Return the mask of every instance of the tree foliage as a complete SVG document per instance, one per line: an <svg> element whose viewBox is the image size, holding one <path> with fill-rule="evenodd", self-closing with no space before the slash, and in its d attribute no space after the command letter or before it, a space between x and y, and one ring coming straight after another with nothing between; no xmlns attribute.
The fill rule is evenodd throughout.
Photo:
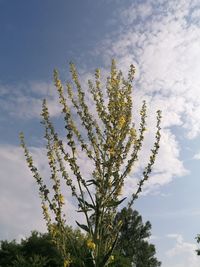
<svg viewBox="0 0 200 267"><path fill-rule="evenodd" d="M160 262L155 257L155 249L154 245L150 244L147 239L150 237L151 224L147 222L143 225L142 218L138 212L131 209L124 208L122 211L117 213L116 221L123 220L123 225L119 234L119 239L113 255L109 263L109 267L130 267L134 264L138 267L156 267L160 266ZM60 253L53 242L51 241L51 237L49 233L41 234L34 230L29 237L23 240L18 244L14 241L9 242L7 241L2 241L0 251L0 266L5 267L11 266L16 267L58 267L62 266L62 262ZM83 265L89 267L93 265L90 259L90 251L87 245L87 234L83 234L79 229L73 229L67 225L65 230L70 237L71 242L66 242L65 246L67 251L69 251L71 256L71 267L79 267Z"/></svg>
<svg viewBox="0 0 200 267"><path fill-rule="evenodd" d="M162 265L155 256L156 251L154 244L149 244L148 239L151 234L150 229L151 231L151 224L148 220L145 224L143 224L141 215L137 211L130 208L124 208L119 212L118 212L116 217L116 221L122 220L123 223L120 232L118 242L116 248L116 259L114 263L117 264L116 266L120 267L119 261L125 260L130 263L125 266L131 266L133 265L137 267L158 267ZM124 266L122 263L122 267Z"/></svg>
<svg viewBox="0 0 200 267"><path fill-rule="evenodd" d="M22 266L41 267L58 267L62 266L63 261L60 252L53 242L50 233L45 233L43 234L36 231L31 232L31 236L25 239L22 239L20 243L16 243L16 241L1 241L0 252L0 266L5 267L11 266L18 267L16 266L24 267ZM78 229L72 229L72 227L66 226L64 231L70 236L71 242L66 242L65 244L66 250L70 252L71 258L73 262L71 265L73 267L80 267L83 261L85 265L89 267L90 258L88 253L90 253L86 243L87 243L87 239L85 235Z"/></svg>
<svg viewBox="0 0 200 267"><path fill-rule="evenodd" d="M200 242L200 234L199 235L198 234L196 238L198 245ZM196 252L199 257L200 255L200 249L197 249Z"/></svg>
<svg viewBox="0 0 200 267"><path fill-rule="evenodd" d="M16 243L16 241L10 241L12 242L5 241L1 241L0 254L0 266L2 267L6 267L11 266L11 263L15 260L17 255L20 254L21 250L21 245Z"/></svg>
<svg viewBox="0 0 200 267"><path fill-rule="evenodd" d="M116 221L117 208L125 199L121 195L125 180L138 160L138 154L142 147L146 128L147 107L144 101L140 113L141 120L139 129L136 129L132 115L133 102L132 97L132 84L135 72L134 65L130 66L127 79L117 67L113 59L110 74L107 80L105 93L102 87L100 70L96 69L94 82L88 81L88 92L92 97L96 110L96 114L92 113L86 99L86 92L82 87L75 66L70 64L72 83L67 83L65 91L57 71L54 71L54 82L58 93L64 119L66 132L66 137L63 141L56 131L50 117L46 100L43 101L42 112L42 122L44 126L48 161L51 173L52 188L48 188L35 165L24 141L24 135L20 134L21 142L28 164L39 187L39 191L42 202L43 213L51 236L63 256L63 267L69 266L72 259L65 246L66 241L70 242L70 238L65 231L66 220L64 215L63 208L65 201L61 186L61 178L66 182L78 204L79 212L84 213L86 223L77 222L78 226L86 232L88 237L87 244L90 251L91 265L97 267L104 267L109 263L117 243L122 225L122 220ZM161 111L157 111L157 129L155 135L155 142L151 151L149 162L144 170L136 191L128 202L129 209L142 190L143 183L148 179L159 148ZM83 176L77 153L84 153L85 160L89 160L93 170L87 177ZM77 126L77 119L72 115L76 112L81 124Z"/></svg>

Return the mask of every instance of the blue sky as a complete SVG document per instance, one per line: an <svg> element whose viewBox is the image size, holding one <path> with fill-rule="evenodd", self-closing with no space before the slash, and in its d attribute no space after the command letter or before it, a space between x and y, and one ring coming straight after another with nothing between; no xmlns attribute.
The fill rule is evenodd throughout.
<svg viewBox="0 0 200 267"><path fill-rule="evenodd" d="M162 137L160 153L151 178L145 188L144 193L135 205L145 220L150 220L152 224L152 242L156 244L157 255L165 267L198 267L200 260L195 253L196 246L195 237L200 231L200 218L199 195L200 181L199 177L200 143L200 45L200 4L195 0L164 1L166 0L132 1L105 0L97 1L86 0L66 1L62 0L24 1L0 0L0 60L0 164L0 239L21 238L34 229L45 231L36 186L25 164L22 152L18 145L18 133L23 129L42 173L47 174L42 138L43 132L40 124L41 100L47 97L51 114L59 127L60 125L59 115L60 111L52 81L52 70L57 67L64 81L69 79L68 64L71 60L76 63L83 82L88 78L96 67L101 67L104 74L108 71L112 56L116 59L120 68L125 72L131 63L135 64L137 71L134 85L135 115L139 109L144 98L147 102L149 108L148 131L145 146L141 155L142 161L138 168L147 160L148 150L152 142L155 122L155 112L158 108L163 110ZM134 172L127 181L124 194L130 194L135 185ZM68 202L69 223L73 224L75 215L73 203ZM82 159L82 165L90 166Z"/></svg>

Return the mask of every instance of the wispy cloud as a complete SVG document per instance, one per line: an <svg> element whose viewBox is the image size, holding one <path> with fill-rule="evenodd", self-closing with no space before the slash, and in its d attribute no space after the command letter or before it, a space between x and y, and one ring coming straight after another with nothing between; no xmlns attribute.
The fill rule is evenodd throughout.
<svg viewBox="0 0 200 267"><path fill-rule="evenodd" d="M162 142L160 152L155 169L156 173L150 181L152 188L169 182L176 176L182 176L187 173L180 158L181 145L177 138L176 133L172 132L172 127L176 126L182 129L181 134L184 138L192 139L200 135L200 96L199 92L200 84L200 48L199 44L200 40L200 29L198 21L200 5L197 1L152 1L133 2L128 8L121 8L117 15L121 20L120 28L104 39L96 51L104 55L105 64L109 64L111 56L116 58L121 69L126 70L131 63L136 63L137 71L134 95L134 99L138 102L143 98L147 100L152 110L161 109L163 112L163 126ZM149 120L151 125L152 119Z"/></svg>
<svg viewBox="0 0 200 267"><path fill-rule="evenodd" d="M38 218L42 215L38 208L39 202L36 191L36 188L34 188L32 179L29 172L24 163L22 152L18 147L6 146L0 147L0 166L1 188L0 201L1 223L0 239L5 238L11 238L16 237L16 233L28 234L29 231L36 228L41 229L45 228L42 223Z"/></svg>
<svg viewBox="0 0 200 267"><path fill-rule="evenodd" d="M29 235L32 230L36 229L40 231L46 231L46 227L43 218L37 186L26 164L22 149L15 146L5 145L0 147L0 175L1 179L0 210L1 215L0 226L0 240L5 239L11 239ZM31 152L36 163L41 173L46 180L49 185L49 171L45 155L45 151L39 148L31 148ZM67 223L74 226L75 219L82 219L76 211L76 208L73 203L69 194L65 190L66 206L66 213Z"/></svg>
<svg viewBox="0 0 200 267"><path fill-rule="evenodd" d="M198 267L199 265L199 259L195 251L197 249L197 245L193 243L186 242L180 234L169 234L167 237L171 239L175 240L175 244L174 244L173 248L169 249L166 253L166 260L163 266L183 267L189 267L187 266Z"/></svg>
<svg viewBox="0 0 200 267"><path fill-rule="evenodd" d="M200 79L199 75L200 69L199 64L200 50L199 46L200 36L200 32L199 25L194 22L190 17L191 13L198 9L196 1L183 1L163 1L161 6L158 2L150 1L145 1L141 4L137 3L132 4L132 6L125 10L121 10L118 15L121 15L122 26L118 32L113 33L113 36L107 38L101 46L106 53L107 58L116 57L121 68L126 68L128 64L135 62L138 67L137 87L146 95L150 96L152 105L160 106L161 103L167 105L164 108L167 122L169 117L174 118L171 122L171 125L182 125L187 131L187 136L192 139L200 133L200 128L199 117L200 111L199 107L200 99L198 91L200 87Z"/></svg>
<svg viewBox="0 0 200 267"><path fill-rule="evenodd" d="M49 104L49 111L52 116L58 116L60 113L60 106L58 102L58 99L55 88L52 84L44 82L31 82L27 84L21 84L10 86L0 86L0 108L1 112L5 112L13 118L19 119L23 119L39 118L41 112L42 106L42 102L43 98L46 98Z"/></svg>
<svg viewBox="0 0 200 267"><path fill-rule="evenodd" d="M142 99L146 99L150 107L149 112L150 114L148 124L149 131L146 144L141 156L143 167L148 160L148 152L151 147L155 125L155 111L160 108L163 112L162 135L160 151L152 176L145 189L146 193L157 191L162 186L170 182L176 177L184 176L187 172L180 158L181 145L172 128L174 126L179 127L184 130L180 133L188 138L196 138L200 133L200 88L200 46L199 10L198 1L181 0L173 1L151 1L135 2L126 9L118 10L117 21L121 26L108 37L103 39L97 50L104 58L106 67L110 62L111 57L115 57L120 68L126 72L130 63L135 63L137 69L134 96L136 114L140 107ZM34 195L36 195L31 176L26 168L20 149L13 147L3 147L0 151L1 177L3 177L2 188L5 193L1 195L1 211L5 218L3 224L11 223L12 216L16 217L19 212L26 213L28 209L31 213L30 217L20 217L25 221L20 221L17 225L24 225L27 218L41 218L41 214L37 210L37 215L33 211L36 204L38 210L39 202ZM51 116L59 116L60 108L55 90L51 84L47 83L35 82L28 85L18 85L19 88L0 86L0 109L12 116L22 119L39 118L41 110L41 100L45 96L48 100ZM125 188L125 193L131 194L136 184L133 174L128 178ZM12 199L13 205L8 208L12 213L7 213L5 202L7 198ZM27 198L27 203L34 203L32 207L25 208L24 198ZM35 150L35 154L44 162L39 152ZM80 159L80 164L90 166ZM20 185L21 190L19 192L14 189ZM28 226L34 228L36 222ZM200 158L199 154L195 156L196 160ZM196 267L192 263L186 266ZM95 108L91 104L91 109ZM44 165L40 168L45 169Z"/></svg>
<svg viewBox="0 0 200 267"><path fill-rule="evenodd" d="M193 158L193 159L198 160L200 160L200 153L198 153L194 155Z"/></svg>

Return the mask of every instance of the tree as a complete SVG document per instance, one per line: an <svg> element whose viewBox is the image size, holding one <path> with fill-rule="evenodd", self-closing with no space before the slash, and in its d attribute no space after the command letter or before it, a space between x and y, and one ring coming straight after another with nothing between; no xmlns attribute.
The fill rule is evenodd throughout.
<svg viewBox="0 0 200 267"><path fill-rule="evenodd" d="M198 245L200 242L200 234L199 235L198 234L196 238ZM199 257L200 255L200 249L197 249L196 252Z"/></svg>
<svg viewBox="0 0 200 267"><path fill-rule="evenodd" d="M117 212L116 221L121 220L123 221L123 225L120 230L118 242L116 246L113 259L108 266L113 267L131 267L133 263L138 267L160 267L160 262L155 257L155 249L154 245L150 244L147 239L150 235L151 226L150 222L142 223L142 218L137 211L130 209L123 208L118 214ZM0 266L27 267L29 266L34 267L60 267L62 263L59 251L57 249L51 240L51 237L49 233L38 233L37 231L33 231L30 237L21 240L20 244L18 244L14 241L2 241L2 246L0 249ZM74 267L80 267L83 261L86 267L90 266L90 252L87 246L87 235L83 234L79 229L72 229L72 227L66 226L66 231L72 241L65 244L66 248L70 253L72 261L71 266Z"/></svg>
<svg viewBox="0 0 200 267"><path fill-rule="evenodd" d="M51 237L47 234L42 234L36 231L31 232L31 236L21 241L21 251L20 256L23 256L26 262L30 261L30 259L34 259L38 256L43 259L47 259L44 261L42 266L46 267L48 266L57 267L61 266L62 262L60 253L52 243Z"/></svg>
<svg viewBox="0 0 200 267"><path fill-rule="evenodd" d="M16 266L24 267L22 266L29 267L27 266L36 267L58 267L62 266L62 260L60 252L52 241L51 237L49 233L40 233L34 230L29 237L21 240L20 245L14 240L9 242L7 241L1 241L0 254L0 266L5 267L11 266L18 267ZM86 245L87 240L85 235L78 229L72 229L72 227L66 226L65 229L66 232L70 238L71 242L66 242L65 246L66 250L70 252L73 263L72 262L72 267L77 267L81 266L81 262L83 261L87 267L88 263L87 258L89 258L89 250Z"/></svg>
<svg viewBox="0 0 200 267"><path fill-rule="evenodd" d="M86 232L88 237L87 245L90 250L91 266L103 267L109 264L118 240L120 230L122 226L122 220L115 224L116 220L117 209L126 197L121 198L122 189L126 178L130 173L135 163L138 159L138 154L142 147L146 126L147 108L144 100L140 113L141 119L139 130L135 128L132 116L132 82L134 77L135 69L133 65L130 66L127 79L123 76L122 72L118 70L113 59L110 74L107 80L105 93L101 86L100 70L96 69L94 82L88 80L89 91L96 107L96 114L92 114L86 100L85 92L82 88L75 66L70 63L70 68L73 84L67 83L66 88L66 95L57 71L54 71L54 81L59 97L65 124L67 144L60 138L51 121L46 100L43 101L42 112L42 122L44 126L48 161L51 172L52 190L48 188L35 165L25 143L23 133L20 134L21 142L28 165L39 187L39 191L42 203L43 214L47 224L47 228L63 257L63 266L69 266L71 262L70 254L65 247L66 240L70 240L65 230L66 221L63 211L65 201L61 186L61 177L66 182L78 204L79 211L85 215L86 224L77 222L78 226ZM136 191L132 196L127 205L129 209L142 190L143 183L148 179L159 148L161 111L157 111L157 129L155 135L155 142L150 155L149 162L144 170ZM78 161L77 153L84 153L86 159L90 161L93 171L84 178ZM74 117L74 110L77 114L81 123L77 128L77 121Z"/></svg>
<svg viewBox="0 0 200 267"><path fill-rule="evenodd" d="M158 267L162 265L155 257L156 250L154 245L149 243L147 239L149 238L151 234L150 229L151 231L151 225L149 221L143 224L141 215L137 211L130 208L124 208L119 212L118 212L116 217L116 221L122 220L123 224L120 232L118 242L116 248L116 257L115 255L116 260L114 263L114 265L116 261L118 267L123 266L131 266L135 264L134 266L139 267ZM122 260L128 263L125 265L124 264L120 265L119 261L123 261Z"/></svg>
<svg viewBox="0 0 200 267"><path fill-rule="evenodd" d="M1 241L0 252L0 267L7 267L11 266L11 262L16 259L16 256L20 253L21 249L21 245L16 243L16 241L9 242L7 241Z"/></svg>
<svg viewBox="0 0 200 267"><path fill-rule="evenodd" d="M17 255L15 260L13 261L11 266L16 267L41 267L50 266L48 265L47 264L47 259L41 256L35 255L34 255L31 257L27 259L26 257L19 255Z"/></svg>
<svg viewBox="0 0 200 267"><path fill-rule="evenodd" d="M47 266L56 267L60 267L62 263L61 256L58 251L52 243L51 239L49 234L41 234L36 231L33 231L30 237L20 241L22 242L19 244L14 240L10 242L6 241L1 241L0 254L0 266L5 267L11 266L18 267L16 266L24 267L22 266L29 267L27 266L36 267L49 267Z"/></svg>

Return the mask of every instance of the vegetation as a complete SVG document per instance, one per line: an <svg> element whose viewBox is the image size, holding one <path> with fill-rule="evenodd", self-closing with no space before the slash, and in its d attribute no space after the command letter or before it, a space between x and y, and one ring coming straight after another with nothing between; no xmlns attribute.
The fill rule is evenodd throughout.
<svg viewBox="0 0 200 267"><path fill-rule="evenodd" d="M130 173L138 159L139 153L143 144L146 127L147 107L144 101L140 112L141 122L137 131L132 116L132 84L136 68L131 64L127 79L117 68L113 59L109 77L107 78L106 89L102 89L100 69L96 69L94 82L88 81L89 92L83 91L75 66L70 63L70 70L72 78L72 83L67 83L65 91L57 71L54 72L54 79L63 113L66 132L66 139L61 140L50 119L49 112L46 100L43 101L42 114L42 122L44 126L48 161L51 173L52 188L48 187L35 165L25 143L23 134L19 134L28 165L39 187L39 191L42 203L42 207L48 230L52 238L63 258L63 267L69 266L73 261L71 251L67 250L65 244L71 241L70 236L66 230L66 220L63 210L65 199L61 182L65 181L78 205L78 212L82 212L85 217L85 223L77 222L77 225L87 233L87 247L89 251L90 266L101 267L107 266L113 259L123 225L123 219L117 220L117 210L126 197L121 197L125 180ZM141 191L144 183L149 177L159 148L161 111L157 111L157 129L155 135L155 140L148 163L138 183L138 187L127 202L128 211ZM79 161L79 155L84 153L85 160L89 161L93 170L84 177ZM90 111L91 107L86 100L89 93L93 99L93 104L96 108L96 113ZM85 266L83 261L79 266Z"/></svg>
<svg viewBox="0 0 200 267"><path fill-rule="evenodd" d="M158 261L155 257L155 247L153 244L149 244L148 239L150 236L151 225L149 221L143 224L141 215L135 210L124 208L119 212L118 212L116 217L116 221L122 220L123 223L120 231L119 238L116 248L114 266L123 267L123 266L150 267L157 267L161 266L161 262ZM126 263L124 266L124 261Z"/></svg>
<svg viewBox="0 0 200 267"><path fill-rule="evenodd" d="M197 235L196 239L198 244L200 243L200 235ZM200 249L197 249L196 251L198 256L200 256Z"/></svg>
<svg viewBox="0 0 200 267"><path fill-rule="evenodd" d="M123 220L123 225L119 234L119 241L117 244L112 260L109 265L111 267L130 267L134 264L138 267L157 267L161 265L155 257L155 247L146 240L150 237L151 224L147 222L143 225L142 218L138 213L139 212L124 208L121 212L118 212L116 220ZM5 241L1 241L0 256L0 266L5 267L11 266L15 267L19 266L20 267L58 267L62 266L62 262L60 253L51 240L51 237L49 233L43 234L34 231L29 238L23 239L19 245L14 241L9 242ZM69 251L72 259L71 267L80 267L83 261L85 266L90 266L90 252L87 246L87 236L81 233L80 230L74 230L70 227L67 226L65 230L70 237L71 242L65 242L66 250ZM74 252L74 248L76 248L76 253Z"/></svg>

